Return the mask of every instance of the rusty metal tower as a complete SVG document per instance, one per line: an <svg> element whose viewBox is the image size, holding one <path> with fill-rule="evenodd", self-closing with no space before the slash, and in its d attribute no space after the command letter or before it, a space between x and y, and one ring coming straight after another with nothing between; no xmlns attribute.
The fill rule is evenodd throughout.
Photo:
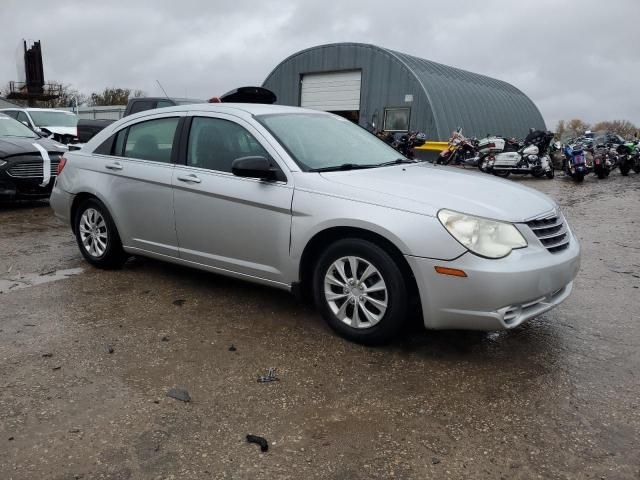
<svg viewBox="0 0 640 480"><path fill-rule="evenodd" d="M24 82L14 81L9 82L9 91L7 95L7 99L11 99L27 101L29 106L36 106L36 101L45 101L52 100L59 97L62 92L61 85L51 84L45 83L43 66L41 45L40 41L36 41L27 48L27 41L23 40L24 55L23 59L24 67ZM20 58L19 65L22 63Z"/></svg>

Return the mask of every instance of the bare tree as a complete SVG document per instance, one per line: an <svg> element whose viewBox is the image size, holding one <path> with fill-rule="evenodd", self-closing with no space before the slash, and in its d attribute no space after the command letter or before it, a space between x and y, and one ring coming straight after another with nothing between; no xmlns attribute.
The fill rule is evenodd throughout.
<svg viewBox="0 0 640 480"><path fill-rule="evenodd" d="M101 92L95 92L91 94L88 103L91 106L101 106L122 105L126 105L130 97L135 97L144 96L144 92L138 89L134 90L127 88L122 88L110 87L105 89Z"/></svg>
<svg viewBox="0 0 640 480"><path fill-rule="evenodd" d="M590 130L590 125L582 120L575 118L570 120L566 124L566 132L573 137L576 137L584 134L586 130Z"/></svg>
<svg viewBox="0 0 640 480"><path fill-rule="evenodd" d="M616 120L612 121L602 121L595 124L593 128L594 131L604 131L617 134L625 138L631 138L635 136L638 132L638 127L629 121L625 120Z"/></svg>
<svg viewBox="0 0 640 480"><path fill-rule="evenodd" d="M556 127L555 132L555 138L559 140L563 137L566 131L566 127L565 122L564 120L559 120Z"/></svg>
<svg viewBox="0 0 640 480"><path fill-rule="evenodd" d="M68 84L64 84L60 82L48 82L55 86L59 86L61 93L59 97L51 100L38 102L40 107L47 108L75 107L77 105L81 105L87 101L87 96L75 88Z"/></svg>

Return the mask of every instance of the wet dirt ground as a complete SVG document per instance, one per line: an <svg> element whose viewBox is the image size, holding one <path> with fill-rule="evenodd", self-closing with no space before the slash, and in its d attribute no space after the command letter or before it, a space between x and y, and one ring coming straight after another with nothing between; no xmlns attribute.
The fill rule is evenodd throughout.
<svg viewBox="0 0 640 480"><path fill-rule="evenodd" d="M604 182L590 176L582 185L566 180L513 179L550 194L560 203L583 247L583 263L572 295L562 306L510 332L488 333L407 331L396 343L380 349L351 344L332 333L314 311L283 292L144 259L135 259L118 271L99 271L83 261L68 227L54 218L47 204L5 205L0 208L0 479L168 479L249 478L253 479L466 478L516 479L549 478L639 479L640 467L640 174L622 178L616 171ZM246 434L263 435L269 442L268 453L245 441ZM190 404L165 396L172 387L188 389ZM274 366L280 381L259 384L255 379Z"/></svg>

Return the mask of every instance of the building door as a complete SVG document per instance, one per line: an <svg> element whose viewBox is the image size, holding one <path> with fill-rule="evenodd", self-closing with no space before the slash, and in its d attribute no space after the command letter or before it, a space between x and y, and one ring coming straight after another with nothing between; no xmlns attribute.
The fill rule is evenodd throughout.
<svg viewBox="0 0 640 480"><path fill-rule="evenodd" d="M357 123L359 122L360 103L361 81L362 71L345 71L322 73L303 74L302 79L300 107L325 111L337 114Z"/></svg>

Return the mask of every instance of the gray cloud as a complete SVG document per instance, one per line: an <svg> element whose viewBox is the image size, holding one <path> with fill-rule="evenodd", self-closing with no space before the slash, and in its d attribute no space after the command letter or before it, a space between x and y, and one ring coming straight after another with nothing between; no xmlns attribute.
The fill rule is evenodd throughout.
<svg viewBox="0 0 640 480"><path fill-rule="evenodd" d="M633 90L640 75L639 29L640 7L638 0L618 0L606 3L595 0L517 2L493 0L447 2L358 0L323 2L297 2L293 0L258 1L154 0L96 2L63 0L31 2L27 9L23 0L3 0L0 36L0 85L16 78L15 57L21 38L42 39L46 78L72 84L87 93L109 86L140 88L151 94L162 94L154 81L158 78L170 95L206 98L245 84L260 84L271 70L285 57L308 46L341 41L372 43L505 80L521 89L535 101L551 128L561 118L580 117L587 121L626 119L640 125L640 96Z"/></svg>

